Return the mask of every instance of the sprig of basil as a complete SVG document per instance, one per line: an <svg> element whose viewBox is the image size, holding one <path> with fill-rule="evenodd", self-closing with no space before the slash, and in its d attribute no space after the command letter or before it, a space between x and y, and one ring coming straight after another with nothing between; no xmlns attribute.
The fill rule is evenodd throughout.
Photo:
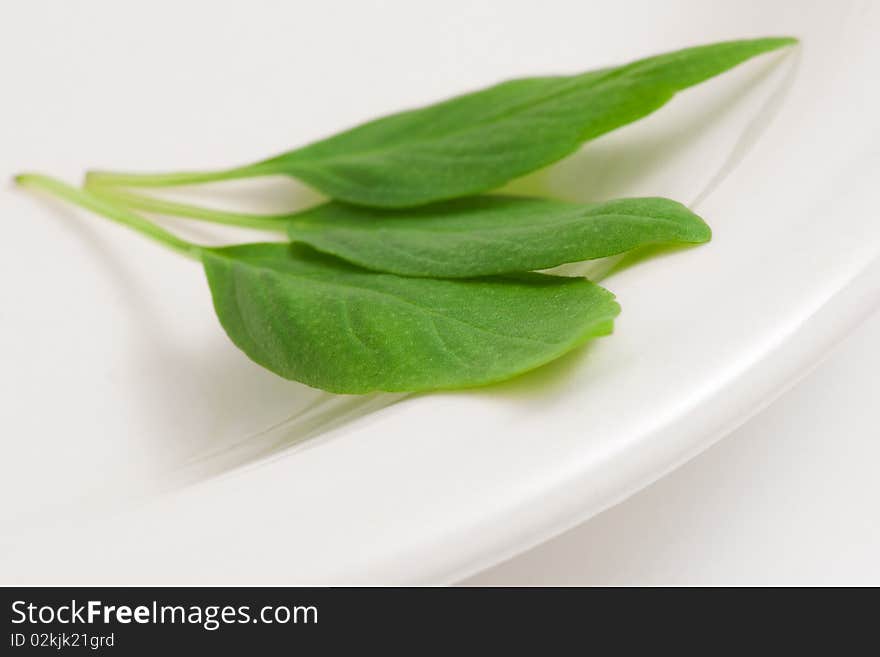
<svg viewBox="0 0 880 657"><path fill-rule="evenodd" d="M483 195L406 209L385 209L365 208L337 202L326 203L298 213L286 215L259 215L229 212L162 200L127 192L98 187L93 193L136 209L252 228L285 230L291 240L371 270L417 277L461 278L545 269L562 264L611 256L650 244L697 244L710 240L711 230L701 218L681 204L665 198L632 198L589 204L516 196Z"/></svg>
<svg viewBox="0 0 880 657"><path fill-rule="evenodd" d="M485 192L569 155L583 143L650 114L665 104L678 92L721 73L757 55L796 43L796 38L778 37L725 42L700 46L639 60L625 65L574 75L516 79L422 108L401 112L377 119L325 139L254 164L221 171L150 174L91 172L88 177L90 184L161 187L266 175L284 174L295 177L335 199L372 207L408 207Z"/></svg>
<svg viewBox="0 0 880 657"><path fill-rule="evenodd" d="M256 243L223 248L201 247L177 238L131 211L88 192L40 175L19 175L19 185L43 190L119 222L174 250L202 262L218 318L231 340L255 362L283 377L336 393L364 393L372 391L420 391L479 386L500 381L545 364L593 337L610 333L619 307L610 292L584 279L527 273L496 277L450 280L406 277L372 272L301 246L278 243Z"/></svg>

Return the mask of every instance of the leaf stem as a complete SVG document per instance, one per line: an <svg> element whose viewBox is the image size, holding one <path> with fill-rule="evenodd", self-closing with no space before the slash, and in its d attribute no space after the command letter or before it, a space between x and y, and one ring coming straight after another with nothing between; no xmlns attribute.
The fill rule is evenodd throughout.
<svg viewBox="0 0 880 657"><path fill-rule="evenodd" d="M277 172L273 166L262 162L229 169L216 171L189 171L165 173L133 173L102 171L90 171L86 173L85 185L91 187L98 186L158 187L166 187L224 181L272 174Z"/></svg>
<svg viewBox="0 0 880 657"><path fill-rule="evenodd" d="M159 243L192 259L201 260L202 247L182 239L152 223L127 209L111 203L86 190L79 189L47 176L39 174L20 174L14 178L16 184L25 188L39 190L83 208L90 210L104 217L126 226Z"/></svg>
<svg viewBox="0 0 880 657"><path fill-rule="evenodd" d="M131 208L164 215L182 217L220 224L284 232L285 228L284 222L290 220L290 215L283 214L275 215L265 215L230 212L159 199L104 186L90 186L87 182L87 187L93 195Z"/></svg>

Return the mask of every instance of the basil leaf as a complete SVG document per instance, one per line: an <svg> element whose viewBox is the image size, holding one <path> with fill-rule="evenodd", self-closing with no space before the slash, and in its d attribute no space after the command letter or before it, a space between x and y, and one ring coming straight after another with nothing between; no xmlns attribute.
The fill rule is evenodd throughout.
<svg viewBox="0 0 880 657"><path fill-rule="evenodd" d="M551 361L593 337L610 333L619 308L611 293L585 279L521 273L504 277L447 280L403 277L368 271L303 246L278 243L250 244L221 248L201 247L182 240L127 209L95 195L40 175L27 174L16 177L18 184L45 191L114 220L171 249L203 263L218 318L231 340L255 362L286 378L336 393L364 393L372 391L419 391L477 386L502 381Z"/></svg>
<svg viewBox="0 0 880 657"><path fill-rule="evenodd" d="M620 309L610 292L584 279L533 274L465 280L419 279L369 272L304 247L267 243L204 250L203 260L217 315L231 340L254 361L281 376L336 393L364 393L372 391L420 391L479 386L504 380L553 360L592 337L608 334Z"/></svg>
<svg viewBox="0 0 880 657"><path fill-rule="evenodd" d="M552 163L575 151L582 143L648 115L669 101L676 93L723 72L754 56L795 43L796 39L783 37L724 42L685 49L620 66L576 75L513 80L426 107L394 114L359 126L323 140L252 165L222 171L161 174L122 174L90 172L89 183L137 186L165 186L276 174L292 175L335 199L368 206L407 207L479 193Z"/></svg>
<svg viewBox="0 0 880 657"><path fill-rule="evenodd" d="M593 205L515 196L484 195L409 209L374 209L332 202L292 215L264 215L228 212L163 200L108 188L99 188L93 193L133 208L230 225L275 230L286 228L290 238L368 269L407 276L453 278L490 275L549 268L560 264L611 256L648 244L701 243L710 240L711 231L701 218L677 202L662 198L619 199Z"/></svg>
<svg viewBox="0 0 880 657"><path fill-rule="evenodd" d="M470 277L549 268L560 264L615 255L643 245L662 243L700 243L710 240L711 231L702 219L681 204L664 198L642 198L622 199L594 204L581 204L524 197L482 196L406 210L379 210L329 203L292 216L287 225L290 238L367 268L408 276L439 277Z"/></svg>

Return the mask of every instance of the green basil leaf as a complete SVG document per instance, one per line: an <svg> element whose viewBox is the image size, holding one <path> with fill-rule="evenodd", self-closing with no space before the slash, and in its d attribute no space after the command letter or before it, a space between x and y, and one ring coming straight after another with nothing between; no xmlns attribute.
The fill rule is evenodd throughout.
<svg viewBox="0 0 880 657"><path fill-rule="evenodd" d="M620 308L610 292L584 279L525 273L498 277L448 280L404 277L368 271L301 245L262 243L220 248L201 247L179 238L128 209L99 196L35 173L16 176L18 185L47 192L120 223L165 246L203 264L219 320L233 342L257 363L284 377L336 393L364 393L372 391L418 391L470 387L501 381L549 362L591 338L610 333Z"/></svg>
<svg viewBox="0 0 880 657"><path fill-rule="evenodd" d="M575 151L582 143L650 114L670 100L676 93L721 73L757 55L795 43L796 39L781 37L726 42L690 48L633 62L622 66L576 75L513 80L429 106L386 116L312 144L251 165L222 171L161 174L127 174L91 172L90 183L136 186L167 186L283 173L297 178L336 199L367 206L405 207L480 193L556 161Z"/></svg>
<svg viewBox="0 0 880 657"><path fill-rule="evenodd" d="M663 198L618 199L592 205L517 196L485 195L405 209L377 209L332 202L295 214L267 215L229 212L169 201L104 187L95 190L93 194L136 209L230 225L273 230L286 229L291 239L369 269L407 276L452 278L482 276L549 268L560 264L610 256L651 244L694 244L709 241L712 232L702 219L679 203Z"/></svg>
<svg viewBox="0 0 880 657"><path fill-rule="evenodd" d="M592 337L608 334L619 308L610 292L584 279L531 274L491 278L452 280L422 279L370 272L304 247L267 243L204 250L202 257L217 314L230 339L254 361L279 375L336 393L364 393L372 391L420 391L478 386L504 380L553 360Z"/></svg>
<svg viewBox="0 0 880 657"><path fill-rule="evenodd" d="M643 198L621 199L595 204L581 204L533 198L487 195L404 210L367 209L338 203L325 204L292 216L287 224L290 238L369 269L409 276L456 278L479 276L549 268L560 264L611 256L645 245L663 243L701 243L710 240L711 231L702 219L681 204L664 198Z"/></svg>

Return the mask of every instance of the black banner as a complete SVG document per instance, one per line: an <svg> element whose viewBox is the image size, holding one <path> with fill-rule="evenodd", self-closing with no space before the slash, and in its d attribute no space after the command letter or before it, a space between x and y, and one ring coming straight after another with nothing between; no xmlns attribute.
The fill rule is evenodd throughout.
<svg viewBox="0 0 880 657"><path fill-rule="evenodd" d="M663 589L485 588L72 588L2 588L4 626L0 654L109 654L120 655L201 654L218 649L223 654L262 654L306 649L320 654L350 652L353 646L376 649L403 648L412 654L440 648L469 653L475 638L495 648L510 646L545 654L561 647L588 649L603 645L623 649L649 645L679 648L711 635L726 645L755 646L755 636L766 648L768 635L783 633L789 642L805 630L816 631L808 618L815 614L828 629L832 604L818 605L800 591L746 590L723 591L721 601L717 591L672 591ZM874 627L867 608L849 616L850 631Z"/></svg>

